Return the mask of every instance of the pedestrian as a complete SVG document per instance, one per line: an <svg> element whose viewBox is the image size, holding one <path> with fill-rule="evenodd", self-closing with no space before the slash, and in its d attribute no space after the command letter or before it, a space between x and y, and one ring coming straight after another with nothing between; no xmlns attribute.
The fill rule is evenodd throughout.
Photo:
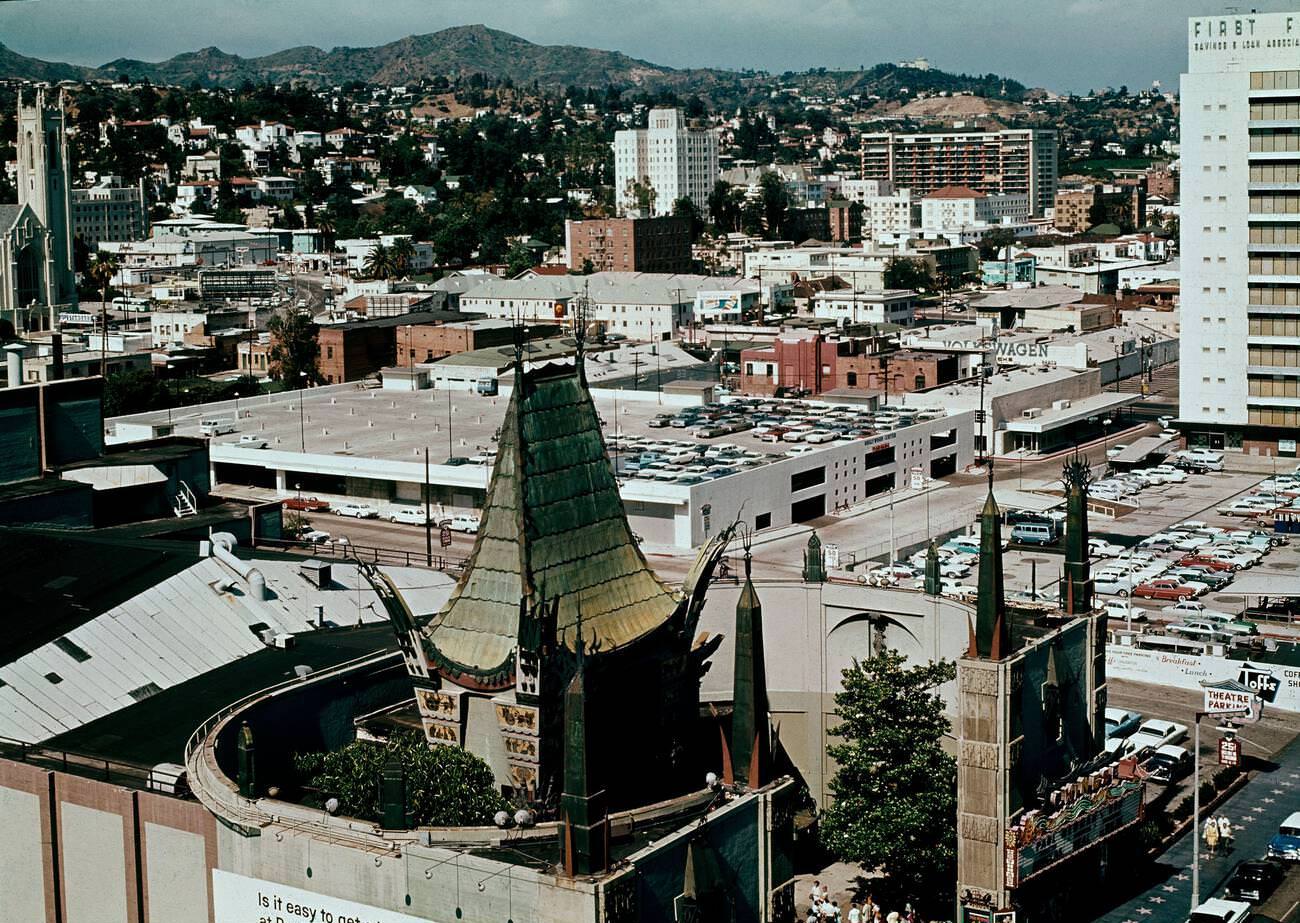
<svg viewBox="0 0 1300 923"><path fill-rule="evenodd" d="M862 914L857 901L851 901L849 910L847 916L847 923L863 923L862 918Z"/></svg>
<svg viewBox="0 0 1300 923"><path fill-rule="evenodd" d="M809 893L809 902L811 906L816 907L821 903L821 890L819 880L814 880Z"/></svg>
<svg viewBox="0 0 1300 923"><path fill-rule="evenodd" d="M1220 842L1226 853L1231 847L1233 834L1232 827L1229 818L1225 815L1220 815L1217 820L1218 832Z"/></svg>
<svg viewBox="0 0 1300 923"><path fill-rule="evenodd" d="M1215 856L1219 840L1219 827L1215 818L1211 817L1207 821L1205 825L1204 836L1205 842L1210 856Z"/></svg>

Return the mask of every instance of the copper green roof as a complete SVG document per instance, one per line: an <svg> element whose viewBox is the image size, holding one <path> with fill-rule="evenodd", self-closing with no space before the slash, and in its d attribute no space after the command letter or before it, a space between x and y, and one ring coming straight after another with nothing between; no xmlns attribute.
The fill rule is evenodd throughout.
<svg viewBox="0 0 1300 923"><path fill-rule="evenodd" d="M448 677L499 689L511 683L521 607L558 600L555 635L566 648L574 649L580 611L583 636L592 650L604 652L629 645L671 618L680 601L651 571L632 536L589 393L574 367L565 365L527 371L511 393L475 546L452 597L424 630L425 646L435 666Z"/></svg>

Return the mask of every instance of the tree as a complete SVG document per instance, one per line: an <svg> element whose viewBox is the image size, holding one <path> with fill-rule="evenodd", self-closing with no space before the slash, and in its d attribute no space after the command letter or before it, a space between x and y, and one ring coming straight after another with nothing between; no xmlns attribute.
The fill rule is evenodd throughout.
<svg viewBox="0 0 1300 923"><path fill-rule="evenodd" d="M789 220L790 196L784 180L774 169L763 173L760 179L760 191L765 238L771 240L785 238Z"/></svg>
<svg viewBox="0 0 1300 923"><path fill-rule="evenodd" d="M342 815L374 821L382 819L382 805L379 793L379 772L386 763L395 760L404 768L407 805L411 825L451 826L491 824L495 813L510 806L498 790L491 770L482 759L462 747L430 746L417 734L406 730L395 734L386 744L358 740L336 751L294 754L294 765L302 784L320 793L322 797L338 797Z"/></svg>
<svg viewBox="0 0 1300 923"><path fill-rule="evenodd" d="M389 251L393 274L400 277L409 275L412 269L416 255L416 251L414 245L409 237L398 237L390 247Z"/></svg>
<svg viewBox="0 0 1300 923"><path fill-rule="evenodd" d="M643 217L647 217L653 215L654 206L658 193L648 181L642 182L636 179L629 179L625 190L627 199L631 201L635 210Z"/></svg>
<svg viewBox="0 0 1300 923"><path fill-rule="evenodd" d="M521 242L515 242L506 253L506 278L512 278L529 269L535 265L535 260L532 251Z"/></svg>
<svg viewBox="0 0 1300 923"><path fill-rule="evenodd" d="M293 309L282 309L270 317L268 327L271 337L269 374L272 379L284 382L289 389L321 383L322 378L319 368L320 349L317 337L318 327L307 313Z"/></svg>
<svg viewBox="0 0 1300 923"><path fill-rule="evenodd" d="M377 243L366 256L363 268L364 273L373 279L387 279L395 274L396 267L392 251L386 246L381 243Z"/></svg>
<svg viewBox="0 0 1300 923"><path fill-rule="evenodd" d="M303 219L301 215L293 205L289 204L285 204L282 208L279 223L280 227L291 230L301 229L304 225Z"/></svg>
<svg viewBox="0 0 1300 923"><path fill-rule="evenodd" d="M948 660L907 666L898 651L884 649L871 659L843 670L843 690L836 694L836 714L841 723L830 731L843 742L828 745L827 752L839 767L829 785L835 799L821 817L820 834L823 845L838 858L887 874L893 902L911 901L931 912L948 912L954 899L956 872L956 762L942 747L942 740L950 730L939 688L956 677L955 665Z"/></svg>
<svg viewBox="0 0 1300 923"><path fill-rule="evenodd" d="M114 373L104 380L103 407L105 417L125 415L165 408L174 405L173 395L161 381L149 369L133 369Z"/></svg>
<svg viewBox="0 0 1300 923"><path fill-rule="evenodd" d="M704 221L699 209L691 198L685 196L677 198L673 206L673 216L687 218L689 221L691 242L698 240L704 228Z"/></svg>
<svg viewBox="0 0 1300 923"><path fill-rule="evenodd" d="M110 255L101 252L88 266L86 272L87 277L101 292L100 324L101 346L100 373L101 377L107 377L107 307L109 287L118 270L117 261Z"/></svg>
<svg viewBox="0 0 1300 923"><path fill-rule="evenodd" d="M978 243L978 248L980 252L980 258L984 260L994 260L1003 247L1012 246L1016 240L1016 236L1013 230L1009 228L994 228L984 235Z"/></svg>
<svg viewBox="0 0 1300 923"><path fill-rule="evenodd" d="M883 284L886 289L909 289L915 291L924 291L933 290L935 283L929 265L925 260L905 257L893 257L888 261L883 276Z"/></svg>

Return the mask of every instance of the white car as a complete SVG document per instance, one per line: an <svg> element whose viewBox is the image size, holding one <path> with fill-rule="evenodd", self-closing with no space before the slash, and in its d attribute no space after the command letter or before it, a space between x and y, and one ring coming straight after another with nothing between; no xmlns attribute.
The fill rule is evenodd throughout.
<svg viewBox="0 0 1300 923"><path fill-rule="evenodd" d="M1098 593L1104 595L1115 595L1125 598L1131 594L1136 582L1132 577L1115 575L1108 575L1104 577L1100 576L1094 577L1094 590Z"/></svg>
<svg viewBox="0 0 1300 923"><path fill-rule="evenodd" d="M336 515L347 517L362 519L378 518L379 512L377 508L367 504L348 502L334 503L331 508Z"/></svg>
<svg viewBox="0 0 1300 923"><path fill-rule="evenodd" d="M1122 444L1118 444L1111 447L1106 450L1106 456L1108 459L1112 459L1123 453L1129 446Z"/></svg>
<svg viewBox="0 0 1300 923"><path fill-rule="evenodd" d="M481 520L476 516L464 514L458 514L447 520L446 524L451 530L471 534L477 534L481 526Z"/></svg>
<svg viewBox="0 0 1300 923"><path fill-rule="evenodd" d="M1231 621L1236 618L1225 612L1208 608L1203 603L1193 600L1183 600L1169 607L1165 611L1170 614L1186 619L1205 618L1213 618Z"/></svg>
<svg viewBox="0 0 1300 923"><path fill-rule="evenodd" d="M974 597L978 592L977 587L950 580L941 579L941 595L958 598Z"/></svg>
<svg viewBox="0 0 1300 923"><path fill-rule="evenodd" d="M329 542L331 538L329 533L321 530L311 529L301 533L299 537L301 541L312 544L323 544Z"/></svg>
<svg viewBox="0 0 1300 923"><path fill-rule="evenodd" d="M423 508L411 506L406 506L393 509L389 511L386 517L390 522L423 526L427 524L429 520Z"/></svg>
<svg viewBox="0 0 1300 923"><path fill-rule="evenodd" d="M240 436L239 441L233 444L241 448L256 449L265 449L268 445L268 441L263 437L253 434L245 434Z"/></svg>
<svg viewBox="0 0 1300 923"><path fill-rule="evenodd" d="M1129 600L1112 600L1106 602L1103 608L1104 613L1108 618L1126 621L1144 621L1148 618L1147 610L1134 605Z"/></svg>
<svg viewBox="0 0 1300 923"><path fill-rule="evenodd" d="M1192 910L1187 923L1244 923L1251 917L1251 905L1243 901L1233 901L1216 898L1211 898Z"/></svg>
<svg viewBox="0 0 1300 923"><path fill-rule="evenodd" d="M1147 470L1150 474L1159 477L1163 483L1181 484L1187 481L1188 477L1185 472L1171 465L1159 465Z"/></svg>
<svg viewBox="0 0 1300 923"><path fill-rule="evenodd" d="M786 451L784 455L791 457L798 457L809 454L816 451L815 446L805 444L796 446Z"/></svg>
<svg viewBox="0 0 1300 923"><path fill-rule="evenodd" d="M1186 738L1188 730L1186 726L1167 720L1153 718L1143 722L1130 738L1139 748L1144 746L1149 747L1153 750L1165 745L1177 743Z"/></svg>
<svg viewBox="0 0 1300 923"><path fill-rule="evenodd" d="M1121 546L1098 539L1088 539L1088 549L1091 556L1098 558L1113 558L1122 554L1126 550Z"/></svg>
<svg viewBox="0 0 1300 923"><path fill-rule="evenodd" d="M896 563L892 565L885 565L872 569L866 576L867 582L874 586L896 586L900 581L913 579L917 576L911 567L900 563Z"/></svg>

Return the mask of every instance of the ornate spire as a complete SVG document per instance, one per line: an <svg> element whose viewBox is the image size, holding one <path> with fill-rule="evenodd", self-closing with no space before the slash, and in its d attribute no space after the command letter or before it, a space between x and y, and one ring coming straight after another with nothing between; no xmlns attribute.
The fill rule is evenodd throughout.
<svg viewBox="0 0 1300 923"><path fill-rule="evenodd" d="M969 656L999 660L1011 653L1011 642L1003 589L1003 567L1000 528L1000 514L990 482L990 488L981 515L981 536L976 623Z"/></svg>
<svg viewBox="0 0 1300 923"><path fill-rule="evenodd" d="M751 555L749 551L749 535L745 535L745 579L736 610L733 690L732 740L730 750L731 776L734 781L750 788L759 788L768 781L770 774L770 731L762 623L762 608L751 578Z"/></svg>
<svg viewBox="0 0 1300 923"><path fill-rule="evenodd" d="M577 629L575 672L566 689L564 699L564 730L563 787L561 798L564 862L566 874L570 876L593 874L603 871L608 866L608 834L605 791L595 787L591 740L588 734L587 669L580 619Z"/></svg>
<svg viewBox="0 0 1300 923"><path fill-rule="evenodd" d="M805 582L815 583L826 582L826 572L820 539L814 530L810 536L805 550L802 577Z"/></svg>
<svg viewBox="0 0 1300 923"><path fill-rule="evenodd" d="M926 554L924 576L924 592L935 597L940 594L942 586L940 565L937 546L933 538L927 547Z"/></svg>
<svg viewBox="0 0 1300 923"><path fill-rule="evenodd" d="M1067 516L1065 542L1065 573L1060 586L1060 597L1063 610L1070 615L1086 614L1093 609L1093 588L1090 570L1088 546L1087 488L1093 477L1086 458L1076 454L1064 464L1062 477L1067 499Z"/></svg>

